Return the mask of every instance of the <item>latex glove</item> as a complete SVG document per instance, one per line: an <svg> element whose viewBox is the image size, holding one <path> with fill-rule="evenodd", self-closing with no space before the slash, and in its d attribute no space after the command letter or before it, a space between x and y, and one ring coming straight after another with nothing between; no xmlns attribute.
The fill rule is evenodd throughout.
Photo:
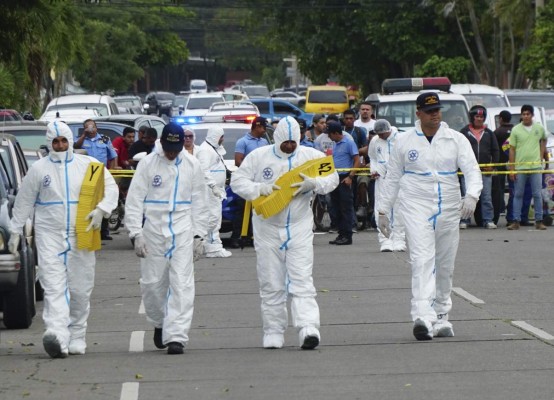
<svg viewBox="0 0 554 400"><path fill-rule="evenodd" d="M148 252L146 242L142 234L140 234L134 237L134 243L135 253L138 257L143 258L147 257Z"/></svg>
<svg viewBox="0 0 554 400"><path fill-rule="evenodd" d="M298 188L293 194L293 196L297 196L298 194L307 192L312 191L316 188L316 178L313 178L309 177L302 173L298 174L303 178L302 182L295 183L290 186L293 187L298 187Z"/></svg>
<svg viewBox="0 0 554 400"><path fill-rule="evenodd" d="M379 213L378 220L378 226L381 233L387 238L389 238L391 233L389 217L385 214L383 214Z"/></svg>
<svg viewBox="0 0 554 400"><path fill-rule="evenodd" d="M226 198L226 193L224 189L216 185L215 185L211 187L212 194L216 197L223 200L224 199Z"/></svg>
<svg viewBox="0 0 554 400"><path fill-rule="evenodd" d="M9 252L15 255L17 255L20 242L20 235L17 233L12 232L10 235L10 238L8 242L8 248Z"/></svg>
<svg viewBox="0 0 554 400"><path fill-rule="evenodd" d="M91 220L91 221L86 230L86 232L90 231L92 229L97 230L101 228L102 221L104 217L104 212L98 208L95 208L94 210L87 215L86 220Z"/></svg>
<svg viewBox="0 0 554 400"><path fill-rule="evenodd" d="M198 237L199 238L194 238L193 249L193 260L196 261L201 258L201 257L205 252L204 244L204 240L202 238Z"/></svg>
<svg viewBox="0 0 554 400"><path fill-rule="evenodd" d="M476 207L477 201L478 200L474 198L466 195L462 201L460 208L461 212L461 214L460 218L463 219L470 219L474 213Z"/></svg>
<svg viewBox="0 0 554 400"><path fill-rule="evenodd" d="M259 188L260 192L260 195L267 196L268 196L275 190L281 189L278 185L266 183L261 183Z"/></svg>

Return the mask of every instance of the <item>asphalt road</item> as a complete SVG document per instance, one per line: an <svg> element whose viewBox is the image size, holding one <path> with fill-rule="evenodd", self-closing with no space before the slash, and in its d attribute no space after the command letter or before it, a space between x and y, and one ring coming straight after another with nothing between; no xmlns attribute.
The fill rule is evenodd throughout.
<svg viewBox="0 0 554 400"><path fill-rule="evenodd" d="M517 231L473 229L462 231L454 282L453 309L450 315L456 336L419 343L413 338L409 313L410 277L406 253L379 253L375 230L354 234L354 245L338 247L326 244L334 235L326 234L316 235L314 276L320 305L322 344L314 351L299 351L297 333L291 328L287 331L285 349L263 350L254 249L234 250L231 259L201 259L196 266L196 302L190 340L184 355L170 356L153 346L152 331L141 310L138 261L125 234L121 233L98 254L96 284L93 294L86 355L53 360L46 355L41 344L43 326L39 313L29 330L10 330L0 327L0 399L117 399L122 400L189 399L427 399L553 400L554 390L554 227L542 232L527 228Z"/></svg>

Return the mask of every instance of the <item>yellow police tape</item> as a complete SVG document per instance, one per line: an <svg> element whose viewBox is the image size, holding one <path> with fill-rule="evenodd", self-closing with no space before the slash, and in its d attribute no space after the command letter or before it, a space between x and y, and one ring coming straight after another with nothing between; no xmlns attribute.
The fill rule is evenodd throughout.
<svg viewBox="0 0 554 400"><path fill-rule="evenodd" d="M99 229L92 229L87 232L86 230L90 222L86 218L91 211L95 209L98 204L104 197L104 164L99 162L91 162L87 168L87 171L83 180L79 197L79 201L77 209L75 226L76 224L77 246L80 249L85 249L91 251L99 250L101 247L101 234Z"/></svg>
<svg viewBox="0 0 554 400"><path fill-rule="evenodd" d="M302 182L303 180L300 173L312 178L327 176L335 172L334 164L332 156L328 156L309 161L289 171L278 178L275 182L281 189L273 191L269 196L262 196L252 201L252 205L257 214L262 216L268 218L282 211L291 201L294 193L298 188L290 186L293 184Z"/></svg>

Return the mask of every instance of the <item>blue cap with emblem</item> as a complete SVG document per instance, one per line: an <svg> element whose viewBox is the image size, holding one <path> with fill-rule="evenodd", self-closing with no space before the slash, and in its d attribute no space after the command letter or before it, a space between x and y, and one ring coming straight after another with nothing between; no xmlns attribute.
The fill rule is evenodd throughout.
<svg viewBox="0 0 554 400"><path fill-rule="evenodd" d="M164 151L173 152L178 152L182 151L184 144L184 129L178 124L170 122L163 129L161 137L160 142Z"/></svg>

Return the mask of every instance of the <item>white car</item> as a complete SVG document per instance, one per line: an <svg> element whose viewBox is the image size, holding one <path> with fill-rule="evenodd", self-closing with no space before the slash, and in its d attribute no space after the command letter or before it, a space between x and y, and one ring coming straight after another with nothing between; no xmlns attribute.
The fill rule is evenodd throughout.
<svg viewBox="0 0 554 400"><path fill-rule="evenodd" d="M208 112L204 115L203 120L206 122L234 122L251 123L257 117L261 115L258 109L253 103L245 101L241 102L219 102L212 104Z"/></svg>
<svg viewBox="0 0 554 400"><path fill-rule="evenodd" d="M388 79L383 82L382 89L384 94L378 93L370 94L365 100L372 104L377 118L387 119L390 123L401 131L405 131L414 127L417 119L416 112L416 99L421 93L432 91L438 93L442 107L442 118L452 129L459 130L469 123L468 113L469 109L465 96L448 92L451 84L448 78L402 78L400 79Z"/></svg>
<svg viewBox="0 0 554 400"><path fill-rule="evenodd" d="M450 88L451 92L463 95L466 99L470 108L475 105L484 105L487 109L490 107L508 107L510 104L504 91L496 87L482 84L452 84Z"/></svg>
<svg viewBox="0 0 554 400"><path fill-rule="evenodd" d="M43 114L39 119L39 121L44 121L49 122L53 121L57 119L61 120L65 122L69 121L76 122L83 122L87 119L92 119L100 116L99 112L95 108L89 109L82 109L77 108L73 109L61 109L46 111Z"/></svg>
<svg viewBox="0 0 554 400"><path fill-rule="evenodd" d="M47 106L44 114L52 115L52 112L60 111L60 113L64 110L73 109L77 109L84 110L82 109L96 110L99 116L108 116L120 113L117 104L111 96L94 94L86 94L84 95L70 95L54 98Z"/></svg>
<svg viewBox="0 0 554 400"><path fill-rule="evenodd" d="M191 93L188 97L184 110L181 116L185 119L186 123L193 123L201 121L203 117L208 111L210 107L213 103L225 101L222 92L213 92L211 93Z"/></svg>
<svg viewBox="0 0 554 400"><path fill-rule="evenodd" d="M306 97L305 96L301 96L293 92L287 91L276 91L271 94L272 99L273 98L283 100L295 105L299 107L303 107L304 106L306 101Z"/></svg>
<svg viewBox="0 0 554 400"><path fill-rule="evenodd" d="M190 92L193 93L207 93L208 89L206 81L201 79L192 79L190 82Z"/></svg>

